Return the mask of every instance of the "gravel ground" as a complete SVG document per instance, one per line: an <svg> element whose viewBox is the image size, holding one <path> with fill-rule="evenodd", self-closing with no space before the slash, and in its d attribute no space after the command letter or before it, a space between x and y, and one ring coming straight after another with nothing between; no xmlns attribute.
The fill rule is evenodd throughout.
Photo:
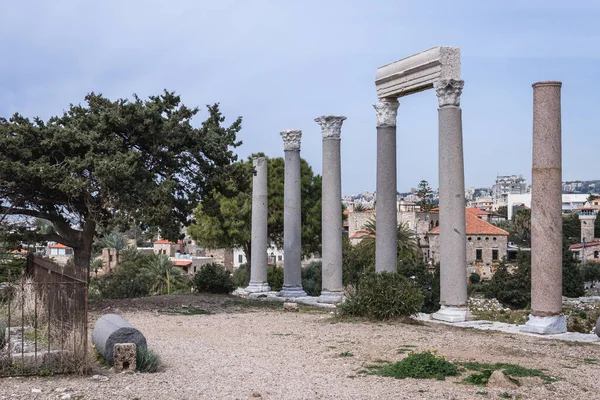
<svg viewBox="0 0 600 400"><path fill-rule="evenodd" d="M497 399L504 391L524 399L595 399L600 388L600 346L541 339L518 335L456 328L439 324L381 324L361 322L336 322L327 311L304 308L299 312L282 312L280 304L257 304L226 296L175 295L145 299L92 303L90 315L91 328L99 314L110 312L120 313L146 335L150 347L162 357L163 369L155 374L118 374L96 365L93 373L105 375L108 381L93 380L89 377L59 376L44 378L0 378L0 399L127 399L361 399ZM398 361L404 357L397 349L409 346L419 350L433 347L453 361L508 362L528 367L545 369L548 374L560 378L556 383L545 384L538 378L521 378L522 386L511 390L470 386L460 383L461 377L443 381L407 379L402 380L359 374L360 370L378 360ZM175 312L183 310L180 305L191 305L211 311L211 315L183 315ZM341 357L342 352L349 352L353 356Z"/></svg>

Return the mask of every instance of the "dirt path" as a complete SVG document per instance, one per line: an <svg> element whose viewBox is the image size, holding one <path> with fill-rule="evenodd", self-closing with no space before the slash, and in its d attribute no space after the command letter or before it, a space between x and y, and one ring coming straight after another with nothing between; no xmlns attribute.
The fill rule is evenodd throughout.
<svg viewBox="0 0 600 400"><path fill-rule="evenodd" d="M455 328L437 324L408 325L404 324L334 323L329 314L313 310L297 313L280 311L281 304L262 306L249 306L245 301L226 296L179 296L94 303L91 308L90 319L92 325L98 315L108 312L119 312L146 335L150 347L160 355L164 364L164 371L154 374L116 375L108 370L97 367L95 372L109 377L105 383L85 377L0 378L0 399L57 399L59 394L55 389L65 389L72 399L251 399L446 399L496 399L507 389L481 388L460 383L461 378L452 378L445 381L383 378L359 373L364 367L380 360L396 361L406 356L398 350L404 348L435 348L452 361L509 362L532 368L544 368L548 374L560 378L556 383L545 384L538 378L523 378L523 386L507 391L524 399L596 399L600 388L600 346L592 344L577 344L499 333ZM181 305L203 308L214 313L207 315L175 315L174 310L182 310ZM40 389L42 393L33 393L32 389Z"/></svg>

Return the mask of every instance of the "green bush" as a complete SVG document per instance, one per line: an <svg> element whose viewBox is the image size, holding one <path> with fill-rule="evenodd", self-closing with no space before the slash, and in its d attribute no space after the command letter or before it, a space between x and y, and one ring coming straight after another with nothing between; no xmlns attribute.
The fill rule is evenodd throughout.
<svg viewBox="0 0 600 400"><path fill-rule="evenodd" d="M322 262L312 262L302 269L302 286L306 293L310 296L318 296L321 294L322 286Z"/></svg>
<svg viewBox="0 0 600 400"><path fill-rule="evenodd" d="M234 271L233 276L233 280L237 288L238 287L244 287L248 286L249 280L250 279L248 275L248 264L242 264L235 270Z"/></svg>
<svg viewBox="0 0 600 400"><path fill-rule="evenodd" d="M487 286L485 294L487 298L495 298L503 304L509 307L521 309L526 307L530 304L531 298L531 260L529 252L519 252L514 273L509 272L505 263L501 262L493 277Z"/></svg>
<svg viewBox="0 0 600 400"><path fill-rule="evenodd" d="M149 256L142 256L134 261L120 263L115 272L92 278L90 282L90 293L95 293L101 298L119 299L126 298L131 298L148 296L151 292L153 284L152 276L148 272L145 267L146 264L149 260Z"/></svg>
<svg viewBox="0 0 600 400"><path fill-rule="evenodd" d="M443 356L439 356L433 351L426 351L421 353L412 353L402 360L393 364L381 366L375 369L374 373L381 376L386 376L393 377L397 379L411 378L424 379L434 379L443 380L448 376L457 376L460 374L456 365L446 360Z"/></svg>
<svg viewBox="0 0 600 400"><path fill-rule="evenodd" d="M348 291L346 300L340 307L340 316L357 316L377 320L386 320L394 318L411 316L419 312L423 305L423 295L418 285L401 274L382 272L370 274L362 279L355 291Z"/></svg>
<svg viewBox="0 0 600 400"><path fill-rule="evenodd" d="M267 269L267 280L270 287L272 291L278 291L282 290L284 281L284 269L276 266L269 266Z"/></svg>
<svg viewBox="0 0 600 400"><path fill-rule="evenodd" d="M585 292L584 280L584 276L577 260L575 260L573 252L570 251L567 243L563 243L563 257L562 280L562 295L568 297L577 297L584 296Z"/></svg>
<svg viewBox="0 0 600 400"><path fill-rule="evenodd" d="M481 282L481 278L479 274L475 273L471 273L470 277L469 278L469 283L472 284L477 284Z"/></svg>
<svg viewBox="0 0 600 400"><path fill-rule="evenodd" d="M160 359L158 355L151 350L143 347L136 348L136 369L140 372L148 372L150 373L157 372L160 364Z"/></svg>
<svg viewBox="0 0 600 400"><path fill-rule="evenodd" d="M375 256L372 248L361 243L355 246L350 244L349 240L345 239L343 241L343 281L344 285L352 285L357 286L360 280L365 276L375 271Z"/></svg>
<svg viewBox="0 0 600 400"><path fill-rule="evenodd" d="M437 311L440 307L440 279L439 264L436 265L435 272L430 272L424 263L413 263L401 261L398 264L398 273L408 278L417 284L421 289L423 296L423 304L421 312L430 313Z"/></svg>
<svg viewBox="0 0 600 400"><path fill-rule="evenodd" d="M212 263L202 266L201 268L196 274L193 279L193 287L196 292L202 292L222 294L227 294L236 289L236 286L228 271L220 264Z"/></svg>

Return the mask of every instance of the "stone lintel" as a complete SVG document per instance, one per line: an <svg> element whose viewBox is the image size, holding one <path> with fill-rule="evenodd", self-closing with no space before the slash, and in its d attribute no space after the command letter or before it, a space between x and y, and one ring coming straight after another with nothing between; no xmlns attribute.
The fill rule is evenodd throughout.
<svg viewBox="0 0 600 400"><path fill-rule="evenodd" d="M378 98L391 97L401 97L432 88L434 82L441 80L449 79L460 80L460 47L453 47L439 46L435 47L378 68L375 81Z"/></svg>

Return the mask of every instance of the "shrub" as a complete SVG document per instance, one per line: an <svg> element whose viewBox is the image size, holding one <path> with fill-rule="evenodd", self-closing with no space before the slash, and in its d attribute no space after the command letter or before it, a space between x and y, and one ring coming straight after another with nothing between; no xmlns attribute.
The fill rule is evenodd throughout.
<svg viewBox="0 0 600 400"><path fill-rule="evenodd" d="M193 287L196 292L203 292L221 294L227 294L236 289L236 286L228 271L220 264L211 263L202 266L200 270L196 274L193 279Z"/></svg>
<svg viewBox="0 0 600 400"><path fill-rule="evenodd" d="M425 264L421 263L413 263L400 261L398 264L398 273L401 274L415 282L421 289L424 299L421 312L430 313L437 311L440 307L440 285L439 264L436 265L435 272L433 273L428 270Z"/></svg>
<svg viewBox="0 0 600 400"><path fill-rule="evenodd" d="M276 266L269 266L267 269L267 280L270 287L272 291L278 291L282 290L284 281L284 269Z"/></svg>
<svg viewBox="0 0 600 400"><path fill-rule="evenodd" d="M340 307L340 316L356 316L365 317L376 320L386 320L394 318L411 316L419 312L423 305L423 295L419 287L413 282L401 274L384 272L370 274L362 279L354 292L348 290L346 300Z"/></svg>
<svg viewBox="0 0 600 400"><path fill-rule="evenodd" d="M433 351L426 351L421 353L412 353L402 360L393 364L382 366L374 369L374 373L381 376L386 376L393 377L397 379L411 378L424 379L430 379L434 378L439 380L443 380L448 376L459 376L459 371L456 365L446 360L443 356L439 356Z"/></svg>
<svg viewBox="0 0 600 400"><path fill-rule="evenodd" d="M519 252L516 265L517 267L514 273L509 272L505 263L501 262L493 277L487 286L485 294L487 298L495 298L502 303L511 308L525 308L530 304L531 298L531 260L529 252Z"/></svg>
<svg viewBox="0 0 600 400"><path fill-rule="evenodd" d="M322 286L322 262L312 262L302 269L302 286L306 293L310 296L318 296L321 294Z"/></svg>
<svg viewBox="0 0 600 400"><path fill-rule="evenodd" d="M136 350L136 367L139 372L148 372L150 373L157 372L160 364L160 359L158 355L151 350L143 347L138 347Z"/></svg>
<svg viewBox="0 0 600 400"><path fill-rule="evenodd" d="M98 294L100 298L118 299L127 298L131 298L148 296L151 292L153 284L153 279L145 267L149 259L149 256L141 256L135 261L121 262L115 272L107 274L91 279L90 284L90 292Z"/></svg>
<svg viewBox="0 0 600 400"><path fill-rule="evenodd" d="M356 286L363 277L375 271L375 256L372 248L361 243L355 246L350 244L349 240L345 239L343 241L343 281L344 285L352 285Z"/></svg>
<svg viewBox="0 0 600 400"><path fill-rule="evenodd" d="M562 280L562 295L568 297L579 297L585 295L584 277L579 265L575 259L573 254L569 249L568 245L564 242L563 247L563 257Z"/></svg>
<svg viewBox="0 0 600 400"><path fill-rule="evenodd" d="M480 275L476 273L471 273L470 277L469 278L469 283L473 284L477 284L480 283L481 279Z"/></svg>
<svg viewBox="0 0 600 400"><path fill-rule="evenodd" d="M233 276L233 280L237 288L238 287L245 287L249 284L248 264L241 264L238 268L234 270Z"/></svg>

